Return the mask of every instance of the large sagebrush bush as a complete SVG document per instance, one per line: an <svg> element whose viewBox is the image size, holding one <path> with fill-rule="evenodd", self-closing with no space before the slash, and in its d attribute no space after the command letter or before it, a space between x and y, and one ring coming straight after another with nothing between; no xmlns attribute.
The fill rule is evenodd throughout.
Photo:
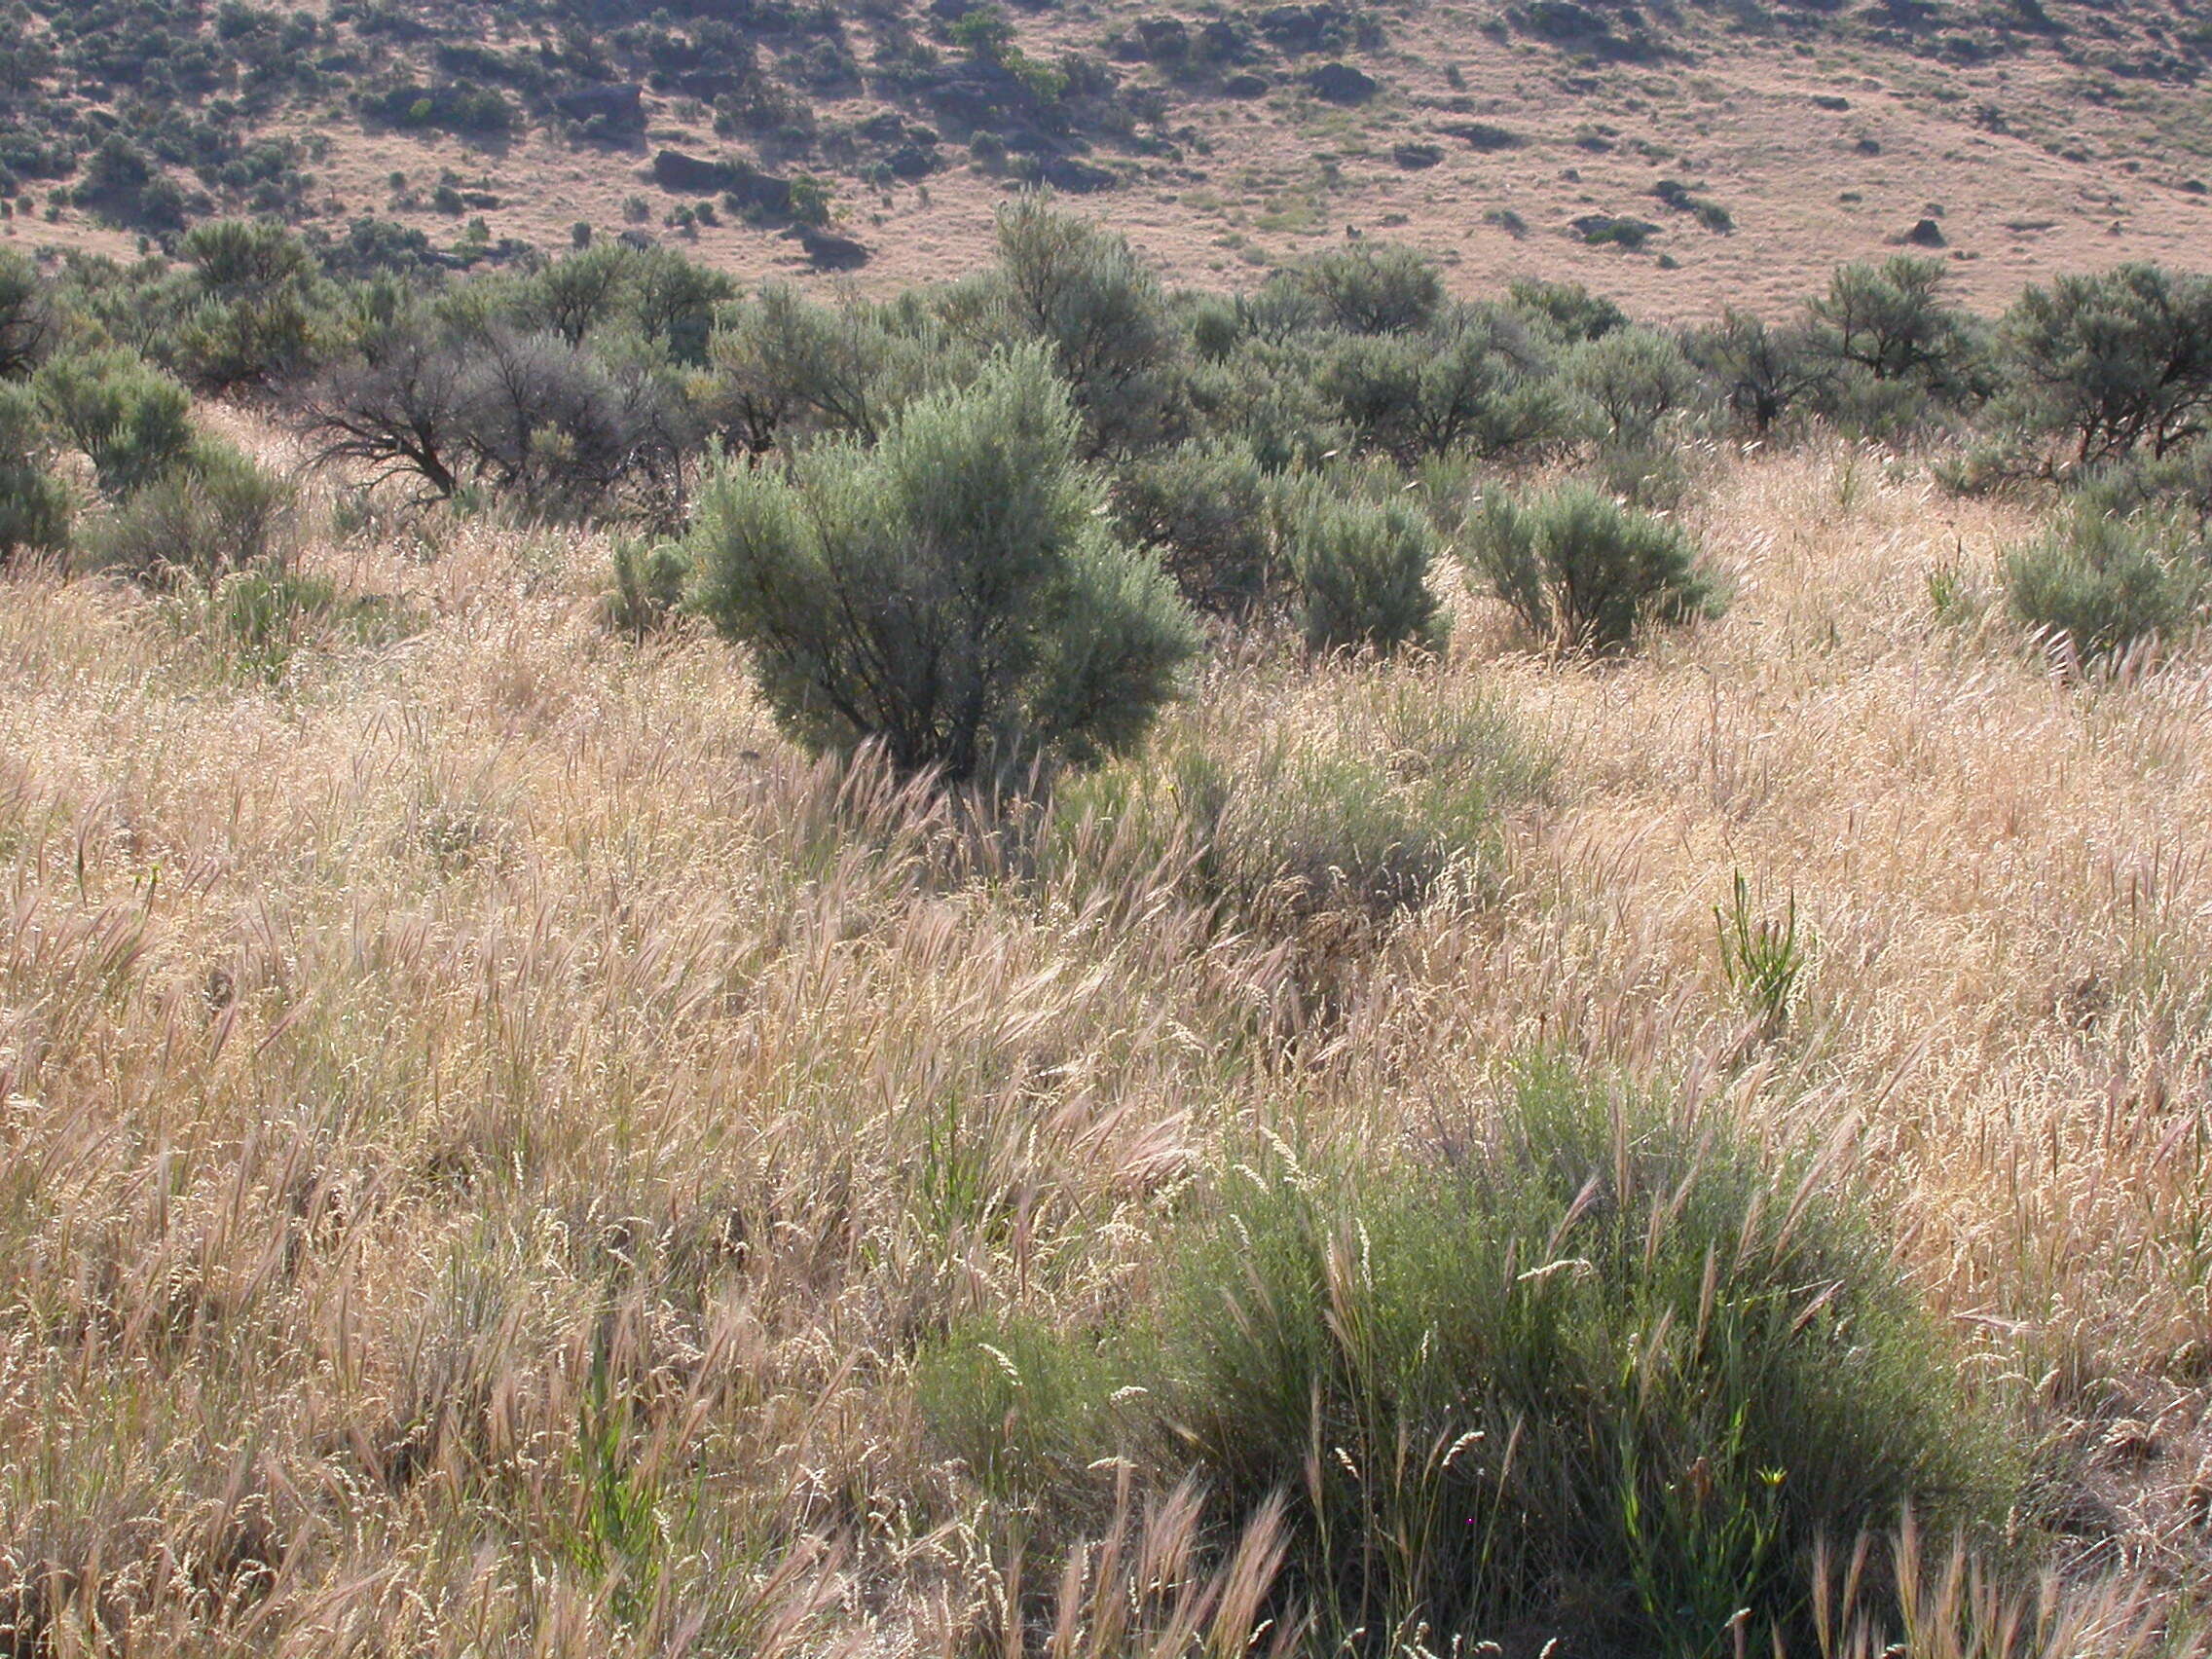
<svg viewBox="0 0 2212 1659"><path fill-rule="evenodd" d="M2141 450L2159 461L2202 434L2212 414L2212 282L2201 276L2172 275L2154 265L2134 264L2102 274L2062 276L2047 286L2030 285L2004 319L1998 339L2007 383L2003 411L2031 437L2063 442L2077 467L2114 461Z"/></svg>
<svg viewBox="0 0 2212 1659"><path fill-rule="evenodd" d="M39 371L33 383L46 415L57 432L92 461L102 492L120 498L154 482L184 463L194 445L190 396L183 386L126 350L107 350L54 357Z"/></svg>
<svg viewBox="0 0 2212 1659"><path fill-rule="evenodd" d="M1163 564L1191 603L1213 612L1248 609L1266 594L1272 576L1271 482L1248 445L1231 440L1178 445L1132 461L1119 470L1111 490L1117 522L1129 540L1157 548Z"/></svg>
<svg viewBox="0 0 2212 1659"><path fill-rule="evenodd" d="M701 573L699 608L726 636L748 647L762 693L788 729L816 748L844 749L873 741L901 770L938 769L950 782L1045 754L1082 762L1139 739L1198 644L1194 622L1154 560L1115 539L1104 520L1103 490L1076 459L1078 428L1067 393L1036 348L996 357L972 387L930 393L895 416L874 449L848 438L828 439L798 453L787 475L739 462L723 466L705 491L688 543Z"/></svg>
<svg viewBox="0 0 2212 1659"><path fill-rule="evenodd" d="M1689 535L1672 521L1628 508L1587 484L1569 483L1521 501L1500 491L1490 494L1464 526L1462 555L1537 639L1565 649L1606 651L1630 646L1648 622L1677 623L1719 614L1724 602Z"/></svg>

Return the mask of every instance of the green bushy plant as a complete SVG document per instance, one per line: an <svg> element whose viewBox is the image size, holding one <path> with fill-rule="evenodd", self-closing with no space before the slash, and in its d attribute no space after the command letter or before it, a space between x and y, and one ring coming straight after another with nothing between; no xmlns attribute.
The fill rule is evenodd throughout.
<svg viewBox="0 0 2212 1659"><path fill-rule="evenodd" d="M1153 546L1188 600L1202 608L1219 612L1250 608L1269 588L1272 555L1270 529L1272 486L1249 446L1233 440L1180 445L1132 461L1118 471L1112 493L1117 523L1129 541Z"/></svg>
<svg viewBox="0 0 2212 1659"><path fill-rule="evenodd" d="M1176 867L1192 900L1220 907L1239 925L1293 935L1329 918L1360 930L1429 903L1456 875L1479 886L1493 855L1504 815L1541 793L1553 773L1553 756L1511 713L1485 693L1392 667L1346 671L1375 677L1334 704L1330 721L1261 745L1216 742L1202 717L1190 717L1140 761L1122 761L1059 791L1042 856L1048 870L1075 876L1083 860L1104 861L1101 877L1128 867Z"/></svg>
<svg viewBox="0 0 2212 1659"><path fill-rule="evenodd" d="M1999 334L2001 357L2008 381L2005 410L2031 437L2058 439L2069 447L2074 464L2085 466L2126 456L2141 448L2158 460L2203 433L2212 403L2212 282L2200 276L2171 275L2155 265L2135 264L2103 274L2061 276L2048 286L2030 285L2006 316Z"/></svg>
<svg viewBox="0 0 2212 1659"><path fill-rule="evenodd" d="M1630 317L1614 300L1595 294L1580 283L1526 277L1512 279L1508 290L1513 307L1565 345L1596 341L1629 325Z"/></svg>
<svg viewBox="0 0 2212 1659"><path fill-rule="evenodd" d="M1001 1498L1032 1501L1051 1497L1063 1512L1078 1492L1097 1484L1089 1465L1114 1453L1119 1436L1113 1398L1119 1379L1115 1356L1032 1322L959 1327L918 1355L915 1371L916 1401L936 1450L961 1462L977 1484Z"/></svg>
<svg viewBox="0 0 2212 1659"><path fill-rule="evenodd" d="M669 626L682 603L692 569L691 557L682 546L671 543L649 543L626 536L615 539L611 557L612 584L605 599L603 612L607 627L640 642Z"/></svg>
<svg viewBox="0 0 2212 1659"><path fill-rule="evenodd" d="M68 488L52 473L52 442L39 402L25 386L0 383L0 570L24 554L58 554L69 545L74 506Z"/></svg>
<svg viewBox="0 0 2212 1659"><path fill-rule="evenodd" d="M1689 404L1698 390L1698 373L1675 342L1657 331L1633 326L1613 329L1573 349L1565 358L1562 372L1602 441L1620 446L1648 445L1666 418Z"/></svg>
<svg viewBox="0 0 2212 1659"><path fill-rule="evenodd" d="M739 463L722 467L704 494L688 544L701 572L700 608L719 630L748 647L762 692L788 729L814 746L840 750L874 741L901 770L937 769L951 782L1044 753L1081 761L1135 743L1170 695L1198 642L1195 625L1156 562L1115 539L1102 520L1103 492L1076 459L1077 426L1067 394L1037 349L998 356L972 386L926 395L896 416L874 450L848 439L826 440L798 453L787 477Z"/></svg>
<svg viewBox="0 0 2212 1659"><path fill-rule="evenodd" d="M2127 517L2098 510L2092 502L2079 507L2040 537L2008 553L2001 571L2008 608L2016 622L2054 643L2061 643L2083 662L2114 657L2152 638L2169 636L2194 622L2201 613L2209 591L2201 539L2186 522L2169 514L2142 513Z"/></svg>
<svg viewBox="0 0 2212 1659"><path fill-rule="evenodd" d="M1280 1165L1261 1192L1239 1180L1211 1240L1184 1262L1163 1357L1159 1419L1235 1518L1287 1491L1300 1530L1289 1588L1318 1605L1324 1638L1380 1654L1421 1626L1434 1652L1516 1635L1692 1659L1804 1638L1817 1546L1895 1522L1904 1504L1937 1526L1994 1527L2003 1517L2013 1466L1988 1422L1961 1395L1955 1358L1879 1242L1817 1165L1769 1162L1722 1125L1540 1063L1527 1070L1497 1115L1408 1151L1416 1165L1346 1172Z"/></svg>
<svg viewBox="0 0 2212 1659"><path fill-rule="evenodd" d="M190 397L184 387L128 350L110 350L52 358L32 381L46 415L57 432L92 460L102 492L114 497L126 496L166 475L186 460L194 445Z"/></svg>
<svg viewBox="0 0 2212 1659"><path fill-rule="evenodd" d="M1386 652L1402 648L1441 649L1449 634L1449 616L1428 578L1439 548L1431 522L1417 508L1398 500L1377 502L1337 494L1327 482L1316 480L1300 487L1286 511L1287 558L1298 624L1310 649L1370 648Z"/></svg>
<svg viewBox="0 0 2212 1659"><path fill-rule="evenodd" d="M180 633L200 643L232 677L272 683L280 680L301 652L323 645L380 645L407 636L419 623L408 608L385 597L343 594L329 578L292 569L262 567L236 571L210 587L184 587L167 602L169 619Z"/></svg>
<svg viewBox="0 0 2212 1659"><path fill-rule="evenodd" d="M1328 342L1312 377L1313 385L1340 412L1362 445L1413 465L1419 458L1463 452L1493 458L1558 443L1573 434L1573 417L1542 352L1515 315L1495 307L1460 306L1419 332L1342 335Z"/></svg>
<svg viewBox="0 0 2212 1659"><path fill-rule="evenodd" d="M1489 495L1465 525L1463 556L1535 637L1566 649L1604 651L1629 647L1649 621L1676 623L1717 616L1725 607L1716 584L1703 569L1696 543L1676 524L1622 505L1587 484L1569 483L1521 501L1499 491Z"/></svg>
<svg viewBox="0 0 2212 1659"><path fill-rule="evenodd" d="M1317 305L1322 319L1331 326L1358 334L1403 333L1422 328L1438 314L1446 300L1441 270L1431 259L1413 248L1387 241L1364 240L1355 245L1333 249L1309 260L1294 274L1293 282Z"/></svg>
<svg viewBox="0 0 2212 1659"><path fill-rule="evenodd" d="M99 565L161 585L187 579L210 587L231 573L251 571L274 576L288 569L296 550L296 501L293 487L228 445L201 444L187 462L175 466L120 501L92 537L92 555Z"/></svg>

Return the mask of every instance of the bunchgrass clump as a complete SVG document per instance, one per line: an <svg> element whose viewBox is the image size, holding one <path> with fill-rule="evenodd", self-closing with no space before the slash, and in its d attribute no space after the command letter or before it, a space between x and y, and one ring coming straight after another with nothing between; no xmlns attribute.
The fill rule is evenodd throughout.
<svg viewBox="0 0 2212 1659"><path fill-rule="evenodd" d="M1555 768L1549 746L1494 697L1397 669L1346 669L1350 694L1331 709L1329 719L1254 747L1197 715L1166 732L1142 761L1118 764L1061 790L1043 850L1050 870L1073 876L1088 852L1124 866L1179 866L1182 891L1234 924L1274 933L1367 931L1453 890L1478 897L1493 867L1506 816L1543 793Z"/></svg>
<svg viewBox="0 0 2212 1659"><path fill-rule="evenodd" d="M299 543L295 493L289 483L228 445L203 443L195 448L188 460L129 494L90 536L92 559L100 567L161 586L192 581L209 589L228 575L245 571L276 575L290 568Z"/></svg>
<svg viewBox="0 0 2212 1659"><path fill-rule="evenodd" d="M1893 1526L1904 1507L1944 1530L1993 1528L2004 1514L2012 1465L1990 1422L1961 1392L1954 1356L1882 1244L1844 1198L1831 1161L1768 1158L1726 1125L1542 1062L1527 1069L1493 1119L1409 1147L1392 1166L1299 1168L1286 1159L1229 1183L1229 1208L1181 1269L1165 1347L1160 1427L1209 1481L1226 1518L1254 1513L1277 1492L1295 1494L1291 1583L1334 1638L1377 1653L1425 1627L1431 1651L1522 1636L1689 1658L1811 1638L1806 1613L1821 1543Z"/></svg>

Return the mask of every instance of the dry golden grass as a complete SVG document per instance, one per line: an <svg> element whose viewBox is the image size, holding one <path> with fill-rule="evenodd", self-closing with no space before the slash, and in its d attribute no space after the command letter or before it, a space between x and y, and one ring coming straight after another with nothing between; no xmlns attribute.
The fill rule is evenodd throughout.
<svg viewBox="0 0 2212 1659"><path fill-rule="evenodd" d="M129 591L20 573L0 590L0 1614L20 1653L940 1652L1010 1641L1018 1541L958 1468L932 1464L910 1402L916 1342L974 1312L1098 1320L1158 1271L1158 1236L1199 1178L1264 1128L1390 1148L1534 1042L1698 1092L1755 1125L1825 1134L1846 1124L1925 1287L1993 1383L2028 1391L2075 1533L2066 1572L2150 1571L2153 1589L2056 1592L2046 1622L1976 1580L1931 1546L1920 1652L2143 1653L2174 1598L2204 1580L2212 1474L2207 976L2212 970L2212 675L2198 650L2110 684L2064 683L1992 623L1937 624L1926 577L1953 566L1979 581L2028 511L1940 498L1917 465L1820 446L1727 462L1694 519L1739 589L1728 619L1610 668L1512 656L1501 622L1464 597L1455 660L1440 670L1216 668L1202 717L1264 731L1318 719L1379 676L1434 673L1433 694L1494 694L1557 749L1555 784L1511 823L1494 899L1437 901L1362 957L1328 1018L1286 1043L1299 965L1278 943L1208 930L1163 871L1037 886L952 808L798 756L774 733L727 648L698 636L632 648L597 626L603 541L481 525L317 547L311 562L350 589L407 594L426 625L398 646L303 652L277 687L242 682ZM1217 1579L1194 1544L1192 1500L1127 1493L1097 1549L1065 1567L1052 1653L1243 1652L1280 1539L1266 1517ZM1769 907L1792 894L1814 943L1808 989L1781 1038L1761 1039L1720 974L1712 914L1741 870Z"/></svg>

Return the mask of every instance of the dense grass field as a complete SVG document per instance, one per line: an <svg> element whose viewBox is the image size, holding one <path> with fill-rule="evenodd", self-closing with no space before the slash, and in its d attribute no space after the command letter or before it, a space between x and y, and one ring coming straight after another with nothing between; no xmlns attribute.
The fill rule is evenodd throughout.
<svg viewBox="0 0 2212 1659"><path fill-rule="evenodd" d="M2191 635L2086 676L2030 646L1994 598L2002 553L2036 533L2045 507L1938 492L1930 461L1815 436L1792 448L1702 446L1684 518L1733 590L1729 612L1607 662L1530 654L1495 601L1461 586L1444 661L1311 659L1268 629L1226 635L1146 748L1043 802L952 795L799 752L777 732L731 647L690 623L638 643L605 626L606 538L480 517L332 518L318 498L303 568L406 626L320 629L251 671L140 589L25 563L0 584L0 1641L8 1654L1233 1654L1285 1647L1648 1653L1618 1613L1640 1605L1683 1652L2096 1656L2196 1651L2212 1496L2208 1061L2212 1061L2212 661ZM1429 1446L1404 1427L1436 1324L1384 1365L1380 1331L1480 1257L1510 1309L1558 1285L1558 1350L1655 1423L1668 1337L1760 1330L1735 1290L1811 1239L1881 1290L1797 1381L1860 1447L1904 1422L1978 1490L1950 1522L1885 1514L1796 1567L1816 1595L1751 1619L1726 1600L1810 1474L1723 1467L1775 1376L1688 1366L1687 1430L1637 1443L1653 1468L1618 1486L1633 1586L1567 1558L1525 1569L1518 1624L1389 1628L1420 1540L1393 1532L1428 1481L1512 1479L1542 1443L1567 1483L1594 1448L1523 1414ZM1293 1332L1343 1352L1313 1372L1311 1421L1271 1422L1244 1392ZM1493 1259L1539 1179L1483 1172L1596 1147L1526 1254ZM1444 813L1449 856L1378 903L1346 847L1394 852ZM1774 1281L1792 1336L1829 1320L1861 1284ZM1199 758L1231 793L1215 842L1195 836L1175 785ZM274 466L299 459L275 428L212 415ZM1537 1539L1533 1484L1484 1525ZM1454 1245L1437 1193L1502 1229ZM1367 1536L1316 1541L1314 1516L1351 1516ZM1303 1236L1318 1277L1269 1277Z"/></svg>

